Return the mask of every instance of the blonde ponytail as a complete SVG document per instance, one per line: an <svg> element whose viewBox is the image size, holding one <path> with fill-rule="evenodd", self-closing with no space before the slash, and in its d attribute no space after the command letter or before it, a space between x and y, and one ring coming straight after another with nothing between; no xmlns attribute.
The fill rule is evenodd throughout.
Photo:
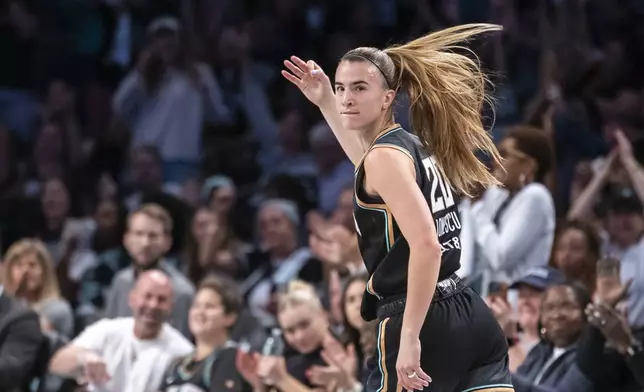
<svg viewBox="0 0 644 392"><path fill-rule="evenodd" d="M487 24L472 24L453 27L426 35L405 44L387 48L384 52L391 60L395 68L395 77L387 81L395 89L407 89L410 98L412 131L419 137L423 144L436 159L450 185L460 194L469 196L478 184L488 187L499 183L475 154L476 150L490 155L494 161L501 163L501 158L491 138L484 128L481 119L481 114L484 102L489 101L486 95L486 85L488 81L477 62L466 56L453 51L465 49L455 45L479 34L501 30L502 26Z"/></svg>

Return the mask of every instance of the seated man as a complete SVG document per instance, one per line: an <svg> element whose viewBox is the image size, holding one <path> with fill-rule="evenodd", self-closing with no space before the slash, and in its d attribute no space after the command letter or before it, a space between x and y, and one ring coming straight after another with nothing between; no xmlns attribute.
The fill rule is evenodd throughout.
<svg viewBox="0 0 644 392"><path fill-rule="evenodd" d="M181 333L166 323L172 307L173 292L170 278L160 270L149 270L140 275L129 297L129 303L134 317L103 319L90 326L73 341L55 354L50 363L50 372L61 375L81 377L83 381L92 386L100 387L100 391L121 392L136 392L157 391L162 380L164 370L173 358L191 353L194 347Z"/></svg>
<svg viewBox="0 0 644 392"><path fill-rule="evenodd" d="M34 376L33 371L40 358L43 339L37 314L4 292L0 285L0 390L8 392L18 392L29 391L30 384Z"/></svg>

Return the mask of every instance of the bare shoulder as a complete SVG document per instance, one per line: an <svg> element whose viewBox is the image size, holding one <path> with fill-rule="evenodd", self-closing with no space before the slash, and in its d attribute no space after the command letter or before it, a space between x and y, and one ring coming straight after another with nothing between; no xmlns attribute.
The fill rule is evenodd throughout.
<svg viewBox="0 0 644 392"><path fill-rule="evenodd" d="M413 161L409 157L409 156L399 149L386 147L377 147L379 148L374 148L368 152L364 160L364 167L367 172L379 171L386 172L397 172L411 169L412 173L414 168Z"/></svg>

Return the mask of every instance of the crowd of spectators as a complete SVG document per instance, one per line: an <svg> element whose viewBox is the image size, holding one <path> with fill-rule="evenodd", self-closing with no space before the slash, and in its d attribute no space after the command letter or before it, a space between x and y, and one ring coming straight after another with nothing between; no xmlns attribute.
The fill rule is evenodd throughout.
<svg viewBox="0 0 644 392"><path fill-rule="evenodd" d="M461 276L485 298L507 336L515 390L545 392L644 391L644 80L636 65L644 62L644 4L636 0L370 0L358 1L318 0L0 0L0 273L0 390L10 392L269 391L361 391L368 362L377 360L378 330L360 317L360 303L367 281L357 242L353 217L353 168L320 114L280 77L281 61L292 54L316 60L331 76L342 53L358 45L383 47L455 24L483 22L502 24L504 31L469 43L493 82L494 111L490 106L481 113L504 159L504 167L490 167L503 184L461 201ZM406 96L399 94L395 119L410 131Z"/></svg>

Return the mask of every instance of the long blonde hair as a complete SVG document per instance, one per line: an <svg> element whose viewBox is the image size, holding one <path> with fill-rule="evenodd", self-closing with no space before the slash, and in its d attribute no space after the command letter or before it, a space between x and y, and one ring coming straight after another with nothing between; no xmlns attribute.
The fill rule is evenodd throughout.
<svg viewBox="0 0 644 392"><path fill-rule="evenodd" d="M26 238L16 242L10 246L4 258L2 265L2 282L5 288L11 295L21 294L17 292L19 282L14 282L11 270L17 261L28 255L35 255L42 270L42 279L41 286L35 296L32 305L36 307L49 300L61 298L60 290L52 259L49 252L43 242L37 239Z"/></svg>
<svg viewBox="0 0 644 392"><path fill-rule="evenodd" d="M483 126L481 116L484 103L490 101L486 94L486 86L489 82L477 61L454 51L465 49L455 44L468 40L478 34L501 30L501 26L489 24L468 24L437 31L401 45L396 45L383 50L365 47L353 49L343 56L342 60L355 61L368 60L381 71L387 88L395 90L405 89L409 93L412 131L417 135L428 152L434 156L445 178L458 193L469 196L478 185L488 186L500 184L474 153L481 151L491 156L494 161L500 163L502 159L491 138Z"/></svg>

